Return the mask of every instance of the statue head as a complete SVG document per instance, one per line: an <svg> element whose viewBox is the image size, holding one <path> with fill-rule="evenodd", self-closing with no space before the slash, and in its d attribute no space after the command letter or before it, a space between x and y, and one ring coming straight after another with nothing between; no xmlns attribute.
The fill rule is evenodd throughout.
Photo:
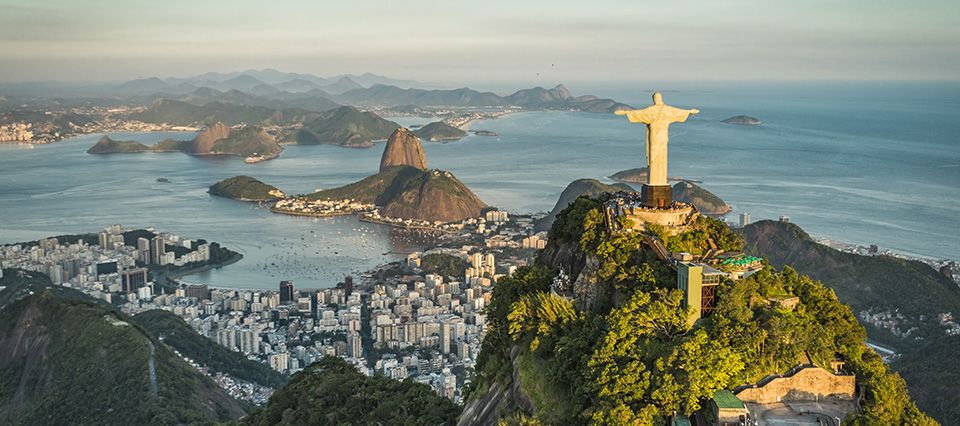
<svg viewBox="0 0 960 426"><path fill-rule="evenodd" d="M653 101L655 105L663 105L664 103L663 104L662 94L659 92L654 92L653 97Z"/></svg>

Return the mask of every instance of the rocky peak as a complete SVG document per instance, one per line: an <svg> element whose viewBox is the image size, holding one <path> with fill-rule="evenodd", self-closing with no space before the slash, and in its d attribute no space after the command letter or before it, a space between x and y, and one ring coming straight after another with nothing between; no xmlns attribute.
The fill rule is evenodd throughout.
<svg viewBox="0 0 960 426"><path fill-rule="evenodd" d="M217 141L224 139L230 136L230 127L220 122L218 122L204 128L194 139L194 145L193 149L194 153L209 153Z"/></svg>
<svg viewBox="0 0 960 426"><path fill-rule="evenodd" d="M550 90L551 94L554 97L558 99L568 99L573 98L572 94L563 84L559 84Z"/></svg>
<svg viewBox="0 0 960 426"><path fill-rule="evenodd" d="M390 167L399 166L410 166L422 170L426 170L427 168L425 153L420 140L412 131L402 127L394 131L388 139L381 159L380 168L381 172Z"/></svg>
<svg viewBox="0 0 960 426"><path fill-rule="evenodd" d="M423 171L402 183L402 188L383 205L382 212L383 216L417 220L449 222L458 222L466 219L478 217L487 206L468 188L451 173L443 170L434 169L429 171Z"/></svg>

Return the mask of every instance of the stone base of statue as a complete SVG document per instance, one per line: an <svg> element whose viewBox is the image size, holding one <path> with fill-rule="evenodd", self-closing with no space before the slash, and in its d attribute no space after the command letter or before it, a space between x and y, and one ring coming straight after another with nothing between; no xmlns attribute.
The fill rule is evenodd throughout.
<svg viewBox="0 0 960 426"><path fill-rule="evenodd" d="M670 185L657 185L643 184L641 188L641 203L647 207L660 208L667 208L671 206L672 202L672 189Z"/></svg>
<svg viewBox="0 0 960 426"><path fill-rule="evenodd" d="M616 232L629 230L642 232L647 230L647 225L654 224L660 227L669 235L674 235L687 231L699 216L699 212L690 204L678 202L671 202L662 207L647 205L642 196L634 193L619 193L604 203L604 213L606 222L610 230ZM655 188L663 186L652 186Z"/></svg>

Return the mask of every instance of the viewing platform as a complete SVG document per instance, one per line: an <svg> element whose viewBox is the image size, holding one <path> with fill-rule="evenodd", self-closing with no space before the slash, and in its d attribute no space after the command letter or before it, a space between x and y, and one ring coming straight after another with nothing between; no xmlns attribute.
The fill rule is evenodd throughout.
<svg viewBox="0 0 960 426"><path fill-rule="evenodd" d="M604 205L604 213L606 222L612 232L628 230L647 231L647 224L654 224L663 227L669 235L676 235L686 230L700 214L693 205L674 201L663 207L655 207L645 204L640 194L624 192L619 192L611 195Z"/></svg>

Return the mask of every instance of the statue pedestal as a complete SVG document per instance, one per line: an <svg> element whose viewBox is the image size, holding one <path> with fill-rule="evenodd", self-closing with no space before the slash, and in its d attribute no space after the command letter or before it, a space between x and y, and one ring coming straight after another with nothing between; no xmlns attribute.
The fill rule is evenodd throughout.
<svg viewBox="0 0 960 426"><path fill-rule="evenodd" d="M647 207L660 208L666 208L670 206L672 202L672 189L670 185L655 185L643 184L641 188L641 203Z"/></svg>

